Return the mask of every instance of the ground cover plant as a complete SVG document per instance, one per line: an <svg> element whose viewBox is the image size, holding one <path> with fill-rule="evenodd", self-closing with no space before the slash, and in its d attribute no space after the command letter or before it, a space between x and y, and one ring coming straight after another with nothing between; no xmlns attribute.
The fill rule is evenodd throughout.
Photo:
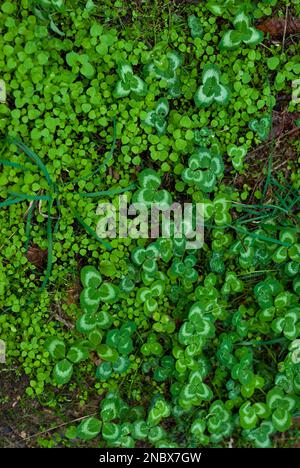
<svg viewBox="0 0 300 468"><path fill-rule="evenodd" d="M300 408L300 203L299 128L300 124L299 1L138 0L134 1L4 0L0 7L0 233L0 401L1 407L0 446L59 447L272 447L297 445ZM169 237L139 238L142 227L131 223L129 237L105 238L99 234L103 217L98 204L111 203L117 210L120 194L149 208L155 202L163 209L175 203L202 203L204 220L204 245L200 248L188 248L188 233L194 218L178 240L171 225Z"/></svg>

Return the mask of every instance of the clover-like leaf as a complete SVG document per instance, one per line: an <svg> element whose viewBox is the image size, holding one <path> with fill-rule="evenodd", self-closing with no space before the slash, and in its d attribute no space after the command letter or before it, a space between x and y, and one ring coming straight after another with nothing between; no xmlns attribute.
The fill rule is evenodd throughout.
<svg viewBox="0 0 300 468"><path fill-rule="evenodd" d="M114 363L113 362L112 368L115 373L117 373L121 374L127 371L130 365L130 359L126 356L119 356ZM132 346L128 351L128 348L125 350L129 352L131 352L132 348ZM130 345L131 346L131 342Z"/></svg>
<svg viewBox="0 0 300 468"><path fill-rule="evenodd" d="M100 420L94 417L88 417L81 422L77 428L76 433L77 437L78 437L83 440L87 441L97 437L101 430L101 424Z"/></svg>
<svg viewBox="0 0 300 468"><path fill-rule="evenodd" d="M150 426L157 426L163 418L167 418L170 415L171 411L170 405L162 398L158 398L155 402L148 415L147 422Z"/></svg>
<svg viewBox="0 0 300 468"><path fill-rule="evenodd" d="M235 272L228 272L226 275L224 284L221 290L222 294L222 295L226 296L232 293L237 293L243 291L244 286L242 281L238 278Z"/></svg>
<svg viewBox="0 0 300 468"><path fill-rule="evenodd" d="M80 274L81 281L84 288L90 288L94 289L98 287L101 283L102 281L102 277L98 270L95 267L91 266L86 266L81 269Z"/></svg>
<svg viewBox="0 0 300 468"><path fill-rule="evenodd" d="M162 345L158 342L155 335L153 334L149 334L146 343L143 344L141 348L141 352L146 356L155 355L155 356L159 356L163 353L163 349Z"/></svg>
<svg viewBox="0 0 300 468"><path fill-rule="evenodd" d="M190 431L194 438L201 443L207 445L209 441L209 437L204 434L206 427L206 423L203 419L199 418L196 418L193 422L191 426Z"/></svg>
<svg viewBox="0 0 300 468"><path fill-rule="evenodd" d="M144 96L147 91L147 85L143 80L133 73L132 67L129 63L125 62L120 62L118 69L118 73L121 79L117 83L113 94L115 98L119 98L127 96L132 92L138 96Z"/></svg>
<svg viewBox="0 0 300 468"><path fill-rule="evenodd" d="M196 187L204 192L212 192L215 186L218 178L222 177L224 169L224 166L222 158L218 151L218 147L214 147L212 151L210 151L206 148L200 148L189 158L188 164L188 168L183 170L182 175L182 180L190 185L196 185Z"/></svg>
<svg viewBox="0 0 300 468"><path fill-rule="evenodd" d="M217 65L213 64L208 64L204 66L202 76L202 80L203 84L197 90L194 98L196 106L201 108L205 108L209 106L214 102L221 105L227 105L229 101L230 97L230 93L229 88L221 83L221 76L220 71Z"/></svg>
<svg viewBox="0 0 300 468"><path fill-rule="evenodd" d="M70 347L67 354L67 359L73 363L75 364L80 362L88 358L88 353L86 349L82 346L78 345L74 345Z"/></svg>
<svg viewBox="0 0 300 468"><path fill-rule="evenodd" d="M106 344L100 344L97 348L97 352L100 358L106 361L112 362L112 363L116 361L118 357L118 353L117 353L116 349L115 349L111 347Z"/></svg>
<svg viewBox="0 0 300 468"><path fill-rule="evenodd" d="M159 251L156 244L152 243L146 249L138 247L133 250L131 255L133 263L139 266L142 266L143 271L150 277L150 284L153 280L154 276L158 269L157 264L157 259L159 256Z"/></svg>
<svg viewBox="0 0 300 468"><path fill-rule="evenodd" d="M110 362L103 362L97 367L96 372L96 378L100 379L101 381L105 381L109 379L113 371L112 366ZM117 358L116 361L114 362L117 362Z"/></svg>
<svg viewBox="0 0 300 468"><path fill-rule="evenodd" d="M166 131L167 123L165 119L169 112L169 104L167 99L163 98L161 98L157 103L154 111L149 111L145 120L145 123L150 126L155 127L156 130L159 136L163 135Z"/></svg>
<svg viewBox="0 0 300 468"><path fill-rule="evenodd" d="M255 132L260 139L260 140L264 141L268 139L270 133L271 125L271 121L270 117L263 117L260 119L254 119L249 122L249 128Z"/></svg>
<svg viewBox="0 0 300 468"><path fill-rule="evenodd" d="M268 418L270 414L268 407L263 403L258 402L252 405L248 400L240 408L239 413L240 419L240 423L243 428L249 430L255 428L260 418Z"/></svg>
<svg viewBox="0 0 300 468"><path fill-rule="evenodd" d="M117 299L119 290L116 286L110 283L106 282L103 283L101 274L92 266L87 266L82 268L81 273L81 280L84 287L80 295L80 303L82 310L86 313L92 314L98 311L100 301L105 302L112 303Z"/></svg>
<svg viewBox="0 0 300 468"><path fill-rule="evenodd" d="M102 428L102 435L103 439L108 441L111 442L117 441L121 434L121 428L118 424L110 422L104 422Z"/></svg>
<svg viewBox="0 0 300 468"><path fill-rule="evenodd" d="M256 45L262 41L263 37L262 31L258 30L251 26L250 19L243 10L237 14L233 20L234 30L230 30L225 33L222 38L219 47L223 50L230 50L238 48L242 42L248 45Z"/></svg>
<svg viewBox="0 0 300 468"><path fill-rule="evenodd" d="M230 435L231 431L232 433L233 426L231 422L231 414L226 407L224 403L220 400L216 400L211 404L209 411L209 416L207 425L208 429L212 436L213 440L217 442Z"/></svg>
<svg viewBox="0 0 300 468"><path fill-rule="evenodd" d="M274 427L271 421L263 421L258 428L251 430L245 431L245 434L248 439L254 442L254 445L258 448L267 448L271 447L271 443L270 436L274 431Z"/></svg>
<svg viewBox="0 0 300 468"><path fill-rule="evenodd" d="M141 421L135 421L133 425L133 427L132 436L137 440L144 440L147 438L149 430L148 424L143 420L139 420Z"/></svg>
<svg viewBox="0 0 300 468"><path fill-rule="evenodd" d="M82 333L88 333L95 329L97 326L97 320L95 314L90 314L86 313L82 315L77 319L76 326L77 330Z"/></svg>
<svg viewBox="0 0 300 468"><path fill-rule="evenodd" d="M168 97L175 98L181 95L180 80L180 76L179 71L183 61L181 55L176 51L168 51L166 54L164 49L165 45L163 44L157 44L152 52L154 59L152 63L148 63L144 68L144 73L145 77L153 76L164 81L166 83L168 90Z"/></svg>
<svg viewBox="0 0 300 468"><path fill-rule="evenodd" d="M194 15L190 15L189 17L188 15L188 24L191 32L191 36L194 38L200 38L203 36L204 32L203 27L198 17Z"/></svg>
<svg viewBox="0 0 300 468"><path fill-rule="evenodd" d="M184 386L180 394L179 403L181 407L185 409L189 409L193 406L199 406L203 401L207 401L212 400L213 394L210 388L202 380L202 376L201 372L197 371L192 371L190 374L188 384Z"/></svg>
<svg viewBox="0 0 300 468"><path fill-rule="evenodd" d="M61 359L65 357L66 351L66 347L64 341L60 338L56 337L52 337L48 339L47 339L45 343L45 348L49 353L53 359Z"/></svg>
<svg viewBox="0 0 300 468"><path fill-rule="evenodd" d="M106 422L106 421L110 421L118 418L118 417L120 413L120 402L118 398L113 396L108 398L105 398L101 403L101 412L100 412L102 420Z"/></svg>
<svg viewBox="0 0 300 468"><path fill-rule="evenodd" d="M109 303L113 302L117 299L118 295L118 287L110 283L102 283L98 289L99 297L102 302Z"/></svg>
<svg viewBox="0 0 300 468"><path fill-rule="evenodd" d="M56 364L53 371L53 375L54 379L57 384L64 384L69 382L72 376L73 372L73 366L67 359L63 359L57 363Z"/></svg>
<svg viewBox="0 0 300 468"><path fill-rule="evenodd" d="M275 319L272 323L272 328L275 333L279 334L283 333L285 337L291 340L295 339L299 336L300 330L300 307L296 307L289 309L289 312L282 317Z"/></svg>
<svg viewBox="0 0 300 468"><path fill-rule="evenodd" d="M240 146L239 147L235 145L230 145L228 149L228 154L231 158L233 166L237 171L241 171L243 168L244 159L247 153L247 149L246 145Z"/></svg>

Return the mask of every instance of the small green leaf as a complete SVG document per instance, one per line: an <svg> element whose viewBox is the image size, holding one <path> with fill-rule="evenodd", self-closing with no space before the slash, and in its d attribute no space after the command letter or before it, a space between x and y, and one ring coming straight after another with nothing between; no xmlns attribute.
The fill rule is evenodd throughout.
<svg viewBox="0 0 300 468"><path fill-rule="evenodd" d="M78 437L83 440L87 441L97 437L101 430L101 423L98 418L93 417L89 417L85 419L84 419L77 428L77 437Z"/></svg>
<svg viewBox="0 0 300 468"><path fill-rule="evenodd" d="M62 339L55 337L46 340L45 345L45 349L48 351L52 358L57 359L61 359L65 357L66 349L64 341Z"/></svg>
<svg viewBox="0 0 300 468"><path fill-rule="evenodd" d="M60 361L55 365L53 372L54 379L57 384L64 384L70 381L71 378L73 373L73 365L66 359L64 359Z"/></svg>
<svg viewBox="0 0 300 468"><path fill-rule="evenodd" d="M100 358L102 358L102 359L110 362L114 362L117 360L118 356L118 355L117 351L113 348L105 344L100 344L97 348L97 352Z"/></svg>

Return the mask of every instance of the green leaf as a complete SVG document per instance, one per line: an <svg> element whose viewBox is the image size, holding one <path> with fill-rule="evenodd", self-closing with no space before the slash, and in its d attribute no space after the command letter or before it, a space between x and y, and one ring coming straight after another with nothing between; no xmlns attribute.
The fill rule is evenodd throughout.
<svg viewBox="0 0 300 468"><path fill-rule="evenodd" d="M92 417L88 417L81 422L77 428L77 437L78 437L83 440L87 441L95 438L100 433L101 429L101 423L98 418Z"/></svg>
<svg viewBox="0 0 300 468"><path fill-rule="evenodd" d="M134 263L139 266L144 262L145 258L145 249L139 247L135 247L137 248L133 249L131 256Z"/></svg>
<svg viewBox="0 0 300 468"><path fill-rule="evenodd" d="M80 70L80 71L86 78L91 79L92 79L95 73L95 70L92 64L88 62L84 62L81 67Z"/></svg>
<svg viewBox="0 0 300 468"><path fill-rule="evenodd" d="M114 423L108 422L104 422L103 425L102 431L102 435L103 439L108 440L106 441L112 442L118 440L121 434L121 430L120 426Z"/></svg>
<svg viewBox="0 0 300 468"><path fill-rule="evenodd" d="M110 421L117 418L119 416L120 406L119 402L117 398L107 398L101 402L101 417L104 422Z"/></svg>
<svg viewBox="0 0 300 468"><path fill-rule="evenodd" d="M169 416L171 412L171 409L169 405L163 398L158 398L149 413L147 421L150 426L155 426L159 424L161 420L161 419L165 418Z"/></svg>
<svg viewBox="0 0 300 468"><path fill-rule="evenodd" d="M85 313L78 318L76 324L76 329L81 333L89 333L96 328L97 324L96 315L92 314Z"/></svg>
<svg viewBox="0 0 300 468"><path fill-rule="evenodd" d="M234 31L230 30L232 31L228 31L223 35L221 40L219 46L221 50L230 50L237 49L239 46L241 42L241 36Z"/></svg>
<svg viewBox="0 0 300 468"><path fill-rule="evenodd" d="M118 72L122 80L125 81L128 75L132 76L133 75L133 71L132 67L129 63L125 62L120 62L118 66Z"/></svg>
<svg viewBox="0 0 300 468"><path fill-rule="evenodd" d="M111 316L107 311L104 310L97 313L96 318L97 326L102 329L107 329L112 325L113 321L112 317Z"/></svg>
<svg viewBox="0 0 300 468"><path fill-rule="evenodd" d="M222 38L219 46L221 50L230 50L238 48L242 41L247 45L255 45L261 42L263 38L263 32L250 26L250 19L244 11L240 11L235 17L233 21L234 27L235 25L235 30L228 31L224 34Z"/></svg>
<svg viewBox="0 0 300 468"><path fill-rule="evenodd" d="M100 263L100 272L104 275L110 277L114 277L116 274L116 268L114 264L111 261L107 260L102 260Z"/></svg>
<svg viewBox="0 0 300 468"><path fill-rule="evenodd" d="M67 354L67 359L71 361L71 362L75 364L80 362L88 358L88 352L82 347L74 345L75 346L71 346Z"/></svg>
<svg viewBox="0 0 300 468"><path fill-rule="evenodd" d="M110 283L102 283L99 289L98 290L100 300L107 303L111 303L116 301L118 296L118 288L114 285Z"/></svg>
<svg viewBox="0 0 300 468"><path fill-rule="evenodd" d="M106 381L108 380L112 373L112 366L110 362L103 362L97 367L96 372L96 378L100 379L102 381Z"/></svg>
<svg viewBox="0 0 300 468"><path fill-rule="evenodd" d="M96 288L100 285L102 281L102 277L101 275L95 267L91 266L86 266L81 269L80 275L82 284L83 284L84 288Z"/></svg>
<svg viewBox="0 0 300 468"><path fill-rule="evenodd" d="M92 346L94 347L98 346L101 342L103 337L103 332L99 331L101 330L93 329L95 330L90 331L88 335L88 339Z"/></svg>
<svg viewBox="0 0 300 468"><path fill-rule="evenodd" d="M66 429L65 436L69 439L75 439L77 436L77 427L75 426L70 426Z"/></svg>
<svg viewBox="0 0 300 468"><path fill-rule="evenodd" d="M116 85L113 95L115 98L119 98L128 96L130 93L130 88L128 84L123 82L124 81L119 80Z"/></svg>
<svg viewBox="0 0 300 468"><path fill-rule="evenodd" d="M92 314L96 312L98 310L101 298L100 294L99 289L97 289L89 287L85 287L82 291L80 295L80 305L82 310L86 313Z"/></svg>
<svg viewBox="0 0 300 468"><path fill-rule="evenodd" d="M130 359L124 356L119 356L115 362L114 362L112 367L113 367L114 372L121 374L127 371L130 366Z"/></svg>
<svg viewBox="0 0 300 468"><path fill-rule="evenodd" d="M168 100L164 98L160 98L158 102L157 103L156 110L156 114L160 116L161 117L165 117L168 115L169 111L169 105Z"/></svg>
<svg viewBox="0 0 300 468"><path fill-rule="evenodd" d="M203 36L204 32L203 28L200 21L198 17L194 15L190 15L189 17L188 15L188 24L190 28L192 37L195 38L200 38Z"/></svg>
<svg viewBox="0 0 300 468"><path fill-rule="evenodd" d="M249 128L255 132L256 132L259 138L263 141L268 139L270 131L271 125L271 121L269 117L264 117L259 120L255 119L254 119L249 122Z"/></svg>
<svg viewBox="0 0 300 468"><path fill-rule="evenodd" d="M144 96L147 92L147 86L145 82L140 78L138 76L134 75L133 79L131 80L130 87L131 91L132 91L139 96Z"/></svg>
<svg viewBox="0 0 300 468"><path fill-rule="evenodd" d="M160 426L154 426L156 427L151 427L148 434L148 439L150 443L155 444L159 441L163 439L166 435L166 433L164 429Z"/></svg>
<svg viewBox="0 0 300 468"><path fill-rule="evenodd" d="M161 183L161 179L160 178L154 170L150 169L145 169L139 173L138 176L139 183L141 187L146 189L153 190L157 190Z"/></svg>
<svg viewBox="0 0 300 468"><path fill-rule="evenodd" d="M197 90L194 98L196 106L201 108L205 108L214 102L223 105L227 105L229 101L230 96L230 92L228 87L220 83L220 79L221 77L219 68L214 64L208 64L204 66L202 76L203 84Z"/></svg>
<svg viewBox="0 0 300 468"><path fill-rule="evenodd" d="M251 406L250 402L245 402L240 408L239 412L240 418L240 422L241 426L245 429L252 429L256 426L258 421L258 417L255 411Z"/></svg>
<svg viewBox="0 0 300 468"><path fill-rule="evenodd" d="M97 349L97 354L98 352L99 357L106 361L113 362L117 361L118 355L117 351L113 348L105 344L100 344Z"/></svg>
<svg viewBox="0 0 300 468"><path fill-rule="evenodd" d="M45 349L48 351L52 358L57 359L61 359L65 357L66 349L65 343L62 339L55 337L51 337L53 338L48 338L45 343Z"/></svg>
<svg viewBox="0 0 300 468"><path fill-rule="evenodd" d="M54 379L57 384L64 384L70 381L71 378L73 373L73 366L67 359L63 359L56 364L53 371L53 375Z"/></svg>
<svg viewBox="0 0 300 468"><path fill-rule="evenodd" d="M267 63L269 69L271 70L275 70L278 66L280 62L279 58L275 56L273 57L268 58Z"/></svg>
<svg viewBox="0 0 300 468"><path fill-rule="evenodd" d="M132 427L133 427L132 435L134 439L139 440L144 440L147 438L149 430L148 426L146 422L142 420L138 421L136 421L134 422Z"/></svg>
<svg viewBox="0 0 300 468"><path fill-rule="evenodd" d="M272 421L275 429L281 432L285 432L286 431L291 427L292 423L292 418L290 413L286 410L281 408L277 408L272 415Z"/></svg>

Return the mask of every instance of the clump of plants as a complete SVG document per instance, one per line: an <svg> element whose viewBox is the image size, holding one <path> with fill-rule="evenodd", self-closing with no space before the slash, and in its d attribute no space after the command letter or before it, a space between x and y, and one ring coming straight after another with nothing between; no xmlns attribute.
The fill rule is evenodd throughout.
<svg viewBox="0 0 300 468"><path fill-rule="evenodd" d="M1 37L0 78L0 210L1 232L0 276L0 336L7 344L7 366L16 363L29 378L27 395L56 410L67 402L67 392L78 392L84 415L79 425L71 424L61 436L71 446L96 443L100 446L133 448L142 444L159 448L228 446L229 441L236 446L273 447L278 433L291 430L300 408L300 247L299 172L293 168L298 161L289 161L288 172L273 170L273 153L276 149L275 107L278 92L291 96L291 82L299 77L300 70L290 41L280 50L259 29L256 20L272 14L278 1L212 1L188 5L179 16L176 6L172 19L162 8L160 26L155 32L138 31L132 2L88 1L76 6L72 1L28 1L4 1L0 8ZM189 245L190 234L195 228L195 213L182 223L182 235L177 237L174 223L170 222L168 234L155 239L139 234L144 233L142 224L131 222L131 237L101 238L98 229L102 220L98 204L110 202L117 210L120 194L126 194L129 202L143 203L149 213L153 202L164 212L174 203L201 203L205 234L201 248ZM256 170L252 160L257 148L270 148L261 170ZM84 405L90 399L97 402L100 410L93 416L86 415ZM292 120L295 106L290 102L287 109ZM120 17L132 21L120 28Z"/></svg>

